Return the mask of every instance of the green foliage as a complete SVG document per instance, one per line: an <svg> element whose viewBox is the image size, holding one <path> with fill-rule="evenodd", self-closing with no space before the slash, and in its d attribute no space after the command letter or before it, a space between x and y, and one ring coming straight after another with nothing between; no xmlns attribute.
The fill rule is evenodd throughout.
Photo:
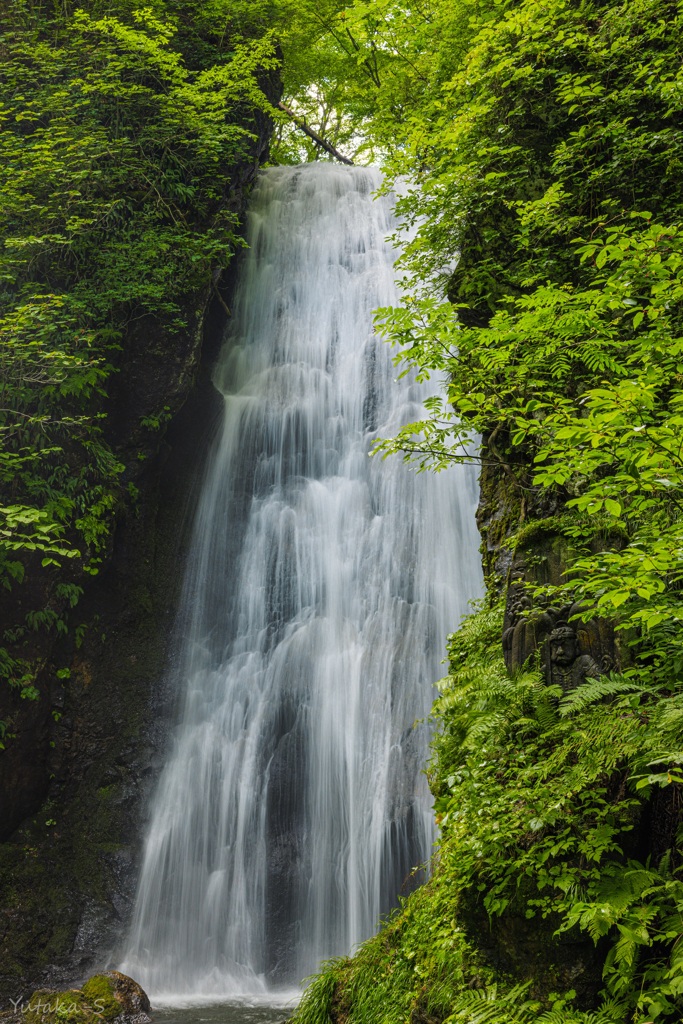
<svg viewBox="0 0 683 1024"><path fill-rule="evenodd" d="M64 621L73 601L59 585L73 586L83 573L95 573L108 551L114 520L128 493L120 484L124 468L112 450L105 412L122 353L142 323L162 329L171 346L216 267L226 265L239 241L237 218L229 205L235 166L248 152L257 120L271 108L261 89L262 79L277 63L269 27L253 4L153 2L139 9L126 2L51 5L20 0L3 11L0 125L0 491L0 583L5 590L24 586L43 569L48 603L4 634L14 650L28 630ZM0 673L28 692L37 669L5 650L0 659ZM159 429L172 415L168 407L143 421L148 429Z"/></svg>
<svg viewBox="0 0 683 1024"><path fill-rule="evenodd" d="M409 189L402 205L408 221L423 221L404 258L409 293L403 307L378 311L378 323L400 350L405 370L445 376L445 394L430 401L426 417L378 447L436 469L473 458L472 433L482 435L479 459L494 466L526 501L545 489L564 510L557 523L578 552L561 586L544 588L553 602L581 600L584 616L606 616L627 636L633 652L625 674L588 683L559 702L528 674L509 681L492 649L482 664L454 643L468 670L454 675L436 709L447 726L437 744L435 790L443 827L442 868L459 876L462 893L477 892L492 918L521 913L555 922L559 934L580 930L607 944L603 1009L617 1020L679 1020L681 1013L680 947L682 895L675 833L653 862L637 860L655 788L670 792L671 821L680 820L681 744L681 465L682 298L680 154L679 7L651 2L623 7L522 3L470 22L474 32L464 63L443 86L440 117L414 134L415 150L393 162L414 175L420 158L421 189ZM440 277L451 301L437 297ZM496 827L477 828L477 813Z"/></svg>
<svg viewBox="0 0 683 1024"><path fill-rule="evenodd" d="M353 958L335 961L323 966L323 971L308 989L294 1017L295 1024L328 1024L332 1021L344 1020L354 1024L399 1024L412 1019L411 1014L429 1013L428 1019L443 1020L466 982L466 970L470 969L483 985L487 973L477 973L476 960L454 916L456 891L446 873L438 872L427 884L418 889L404 902L401 913L388 922L380 933L362 945Z"/></svg>
<svg viewBox="0 0 683 1024"><path fill-rule="evenodd" d="M446 394L430 400L426 417L378 446L386 453L398 452L436 470L472 457L472 431L484 437L480 457L508 474L522 493L534 487L555 491L570 513L563 518L566 533L585 545L558 600L572 594L640 639L641 670L679 675L681 500L682 263L680 162L682 149L678 6L658 0L645 0L627 7L556 2L542 9L529 2L490 9L450 11L469 47L457 67L434 72L433 87L390 165L413 180L399 205L408 221L420 225L402 260L410 290L403 307L378 311L378 324L398 347L406 370L447 375ZM592 537L623 536L625 543L596 552ZM450 303L438 297L438 280L446 285Z"/></svg>
<svg viewBox="0 0 683 1024"><path fill-rule="evenodd" d="M416 116L431 89L430 80L448 47L457 54L458 40L452 30L453 17L443 4L397 5L394 0L347 3L342 0L304 0L296 3L281 0L275 26L283 54L283 75L286 102L320 134L340 150L360 163L375 162L404 141L409 126L416 127ZM294 163L326 157L283 117L278 125L273 155L279 163ZM444 44L441 54L435 53L434 40L440 37Z"/></svg>

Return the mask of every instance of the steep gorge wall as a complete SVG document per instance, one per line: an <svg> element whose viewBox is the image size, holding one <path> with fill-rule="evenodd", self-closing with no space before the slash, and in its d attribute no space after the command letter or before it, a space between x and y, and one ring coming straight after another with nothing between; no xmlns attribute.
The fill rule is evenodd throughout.
<svg viewBox="0 0 683 1024"><path fill-rule="evenodd" d="M226 320L235 262L227 271L215 270L211 286L185 298L186 331L170 336L150 317L138 322L126 336L115 385L108 399L107 439L126 469L123 481L131 499L118 514L111 549L98 576L89 579L75 613L82 641L57 638L40 654L46 667L38 701L21 701L16 690L4 688L0 696L0 718L10 722L13 735L0 755L0 1007L40 983L70 983L107 958L122 933L133 898L145 805L163 755L174 697L164 689L164 668L173 654L173 630L194 497L202 471L202 456L220 413L220 399L209 378ZM228 206L242 215L257 168L267 154L271 126L264 117L259 121L249 160L235 168ZM169 421L152 430L141 421L167 409ZM55 678L54 665L69 666L69 678Z"/></svg>

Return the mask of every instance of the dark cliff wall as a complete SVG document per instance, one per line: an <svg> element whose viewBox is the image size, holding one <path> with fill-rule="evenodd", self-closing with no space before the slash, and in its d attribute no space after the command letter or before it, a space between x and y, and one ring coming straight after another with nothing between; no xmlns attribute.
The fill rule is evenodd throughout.
<svg viewBox="0 0 683 1024"><path fill-rule="evenodd" d="M46 671L38 702L20 700L15 689L0 693L0 719L11 720L14 736L0 754L0 908L0 1006L43 982L60 983L76 980L107 959L117 945L131 908L147 800L161 763L175 697L164 685L165 669L174 652L174 625L194 504L207 447L221 412L221 401L209 378L225 325L237 258L228 271L215 271L212 287L185 299L189 329L169 337L151 317L140 322L125 340L116 386L109 398L108 439L126 469L124 479L132 498L117 519L111 550L99 574L88 581L76 615L84 629L44 651L44 663L68 665L70 676L59 680ZM271 125L263 118L248 161L235 170L229 205L242 215L257 169L267 153ZM141 425L141 420L166 407L170 420L154 431Z"/></svg>

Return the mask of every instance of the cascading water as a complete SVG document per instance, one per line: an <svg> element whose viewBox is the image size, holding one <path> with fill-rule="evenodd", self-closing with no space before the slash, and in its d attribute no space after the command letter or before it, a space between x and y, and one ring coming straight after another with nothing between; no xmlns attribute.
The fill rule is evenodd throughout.
<svg viewBox="0 0 683 1024"><path fill-rule="evenodd" d="M371 199L380 179L376 171L316 164L300 168L276 168L262 174L249 217L249 243L234 304L236 312L214 377L225 398L225 416L202 493L184 596L187 637L179 669L184 698L181 726L156 793L124 969L156 995L237 997L296 984L326 957L347 952L376 929L380 916L392 906L411 868L429 859L433 832L429 797L422 770L427 754L426 727L413 724L428 713L445 639L481 586L474 508L477 490L474 471L462 466L440 476L417 474L396 459L368 458L372 440L419 416L426 389L405 378L396 383L391 350L372 331L372 310L397 301L393 265L396 254L386 237L395 229L390 199Z"/></svg>

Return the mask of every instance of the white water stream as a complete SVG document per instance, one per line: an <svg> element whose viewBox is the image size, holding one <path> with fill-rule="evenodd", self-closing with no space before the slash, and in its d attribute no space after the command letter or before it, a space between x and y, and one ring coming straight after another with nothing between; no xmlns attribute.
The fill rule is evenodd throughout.
<svg viewBox="0 0 683 1024"><path fill-rule="evenodd" d="M413 868L429 859L434 834L424 768L428 731L413 724L430 710L433 682L441 676L445 640L482 586L474 512L478 490L473 468L461 466L441 475L417 474L399 461L367 457L373 440L418 417L427 390L397 376L389 347L372 333L372 310L398 301L389 235L395 228L389 199L371 199L380 177L372 170L315 164L263 172L249 214L248 245L234 302L235 314L213 379L226 400L224 420L203 487L184 595L186 633L178 680L184 691L181 723L155 798L128 946L121 967L155 997L232 998L295 986L327 957L344 953L374 932Z"/></svg>

